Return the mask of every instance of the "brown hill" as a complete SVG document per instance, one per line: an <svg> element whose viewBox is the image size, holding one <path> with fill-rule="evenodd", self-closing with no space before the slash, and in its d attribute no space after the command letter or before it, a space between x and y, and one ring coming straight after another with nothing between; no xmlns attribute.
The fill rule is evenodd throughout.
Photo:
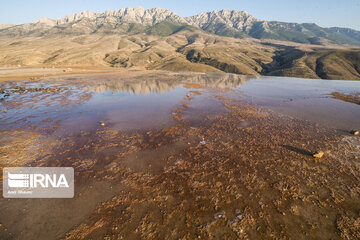
<svg viewBox="0 0 360 240"><path fill-rule="evenodd" d="M150 35L143 33L131 35L127 34L107 34L101 33L78 35L56 35L49 37L0 37L0 66L108 66L116 68L133 69L156 69L182 71L209 72L226 72L239 74L288 76L295 77L332 79L349 79L360 80L360 48L349 48L337 46L322 46L260 40L247 38L239 39L215 35L199 30L190 29L185 31L180 31L169 36Z"/></svg>

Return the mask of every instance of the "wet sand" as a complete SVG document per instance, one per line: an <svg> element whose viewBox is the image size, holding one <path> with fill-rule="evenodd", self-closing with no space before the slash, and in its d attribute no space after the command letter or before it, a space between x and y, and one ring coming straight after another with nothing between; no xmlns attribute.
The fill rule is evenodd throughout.
<svg viewBox="0 0 360 240"><path fill-rule="evenodd" d="M150 73L146 75L131 77L105 75L69 78L59 77L40 80L36 82L8 82L0 87L11 94L2 99L1 107L8 112L1 113L0 166L71 166L75 168L75 199L0 199L0 239L256 239L360 239L360 184L360 137L349 134L350 128L337 129L337 123L317 122L315 117L304 119L262 104L260 100L266 98L245 90L258 81L252 77L223 74ZM319 150L325 151L325 156L319 160L311 155ZM321 99L341 105L342 101L329 97ZM327 109L323 103L317 111L320 117ZM316 107L317 95L313 93L309 97ZM350 108L358 114L360 107L354 103ZM358 126L356 119L346 119L354 126ZM274 97L272 106L276 106L280 95ZM300 112L302 108L299 103L293 106ZM299 93L298 99L305 98Z"/></svg>

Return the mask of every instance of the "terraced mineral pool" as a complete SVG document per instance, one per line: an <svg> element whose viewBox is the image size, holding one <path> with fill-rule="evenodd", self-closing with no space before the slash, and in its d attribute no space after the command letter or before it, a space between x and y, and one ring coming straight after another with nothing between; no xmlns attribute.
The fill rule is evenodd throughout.
<svg viewBox="0 0 360 240"><path fill-rule="evenodd" d="M75 197L71 199L0 199L0 239L249 239L284 238L303 239L326 239L349 238L359 236L360 191L359 138L351 135L348 131L360 128L360 107L357 103L360 91L360 82L242 76L231 74L218 74L151 72L134 74L130 76L112 74L46 78L34 81L9 81L0 83L0 167L19 166L66 166L75 168ZM316 150L323 150L325 154L321 160L311 157Z"/></svg>

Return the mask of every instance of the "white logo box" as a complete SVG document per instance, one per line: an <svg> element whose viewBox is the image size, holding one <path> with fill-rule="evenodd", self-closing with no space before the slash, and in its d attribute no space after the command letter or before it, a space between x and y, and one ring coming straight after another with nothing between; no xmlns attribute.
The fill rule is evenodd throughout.
<svg viewBox="0 0 360 240"><path fill-rule="evenodd" d="M74 169L71 167L8 167L3 169L3 197L6 198L74 198Z"/></svg>

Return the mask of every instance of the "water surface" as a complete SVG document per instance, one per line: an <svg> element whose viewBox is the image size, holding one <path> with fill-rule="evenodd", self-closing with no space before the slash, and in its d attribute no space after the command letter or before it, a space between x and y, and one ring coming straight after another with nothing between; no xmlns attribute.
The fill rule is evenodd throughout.
<svg viewBox="0 0 360 240"><path fill-rule="evenodd" d="M352 94L360 92L360 82L354 81L346 81L303 79L280 77L263 77L259 78L229 74L172 74L171 76L151 74L144 76L129 78L113 75L109 75L48 78L34 82L30 81L9 81L1 84L0 103L1 118L0 130L13 129L20 127L44 127L57 125L58 133L88 130L97 128L103 124L116 130L123 131L130 131L160 129L174 124L173 111L182 106L188 99L192 100L190 105L183 111L183 118L195 124L208 116L226 112L221 103L214 97L226 91L236 91L231 96L236 98L240 97L248 102L267 107L284 114L326 125L333 128L346 129L353 129L360 128L360 109L359 105L338 100L331 97L331 93L336 92L347 94Z"/></svg>

